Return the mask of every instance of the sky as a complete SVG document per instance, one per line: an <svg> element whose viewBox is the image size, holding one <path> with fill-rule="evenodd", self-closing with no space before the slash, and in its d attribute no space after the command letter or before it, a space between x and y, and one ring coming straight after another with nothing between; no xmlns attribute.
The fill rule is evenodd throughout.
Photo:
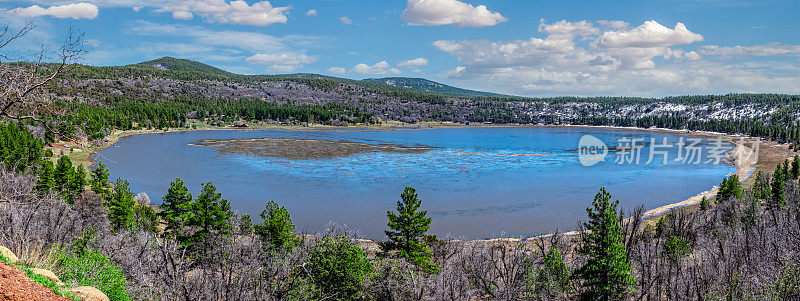
<svg viewBox="0 0 800 301"><path fill-rule="evenodd" d="M0 21L14 29L32 20L38 27L23 40L7 47L6 51L21 50L41 44L58 43L70 26L83 32L90 51L84 58L84 64L106 66L131 64L166 56L191 59L240 74L315 73L355 79L398 76L419 77L465 88L524 96L656 96L741 93L779 93L800 94L800 1L696 0L600 1L480 0L285 0L261 1L197 0L55 0L16 1L0 0Z"/></svg>

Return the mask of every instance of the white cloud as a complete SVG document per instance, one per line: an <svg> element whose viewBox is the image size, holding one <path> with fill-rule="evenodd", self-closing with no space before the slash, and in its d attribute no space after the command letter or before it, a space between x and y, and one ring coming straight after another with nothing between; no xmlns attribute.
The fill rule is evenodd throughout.
<svg viewBox="0 0 800 301"><path fill-rule="evenodd" d="M315 9L311 9L309 10L304 14L307 16L316 16L317 14L317 10Z"/></svg>
<svg viewBox="0 0 800 301"><path fill-rule="evenodd" d="M723 47L715 45L704 46L700 53L707 55L728 56L795 56L800 55L800 45L790 45L778 43L769 43L771 44L766 44L747 46L743 46L739 45L731 47Z"/></svg>
<svg viewBox="0 0 800 301"><path fill-rule="evenodd" d="M288 19L285 14L291 7L273 7L269 1L264 1L256 2L251 5L244 1L238 0L228 2L227 0L173 0L166 3L155 11L158 12L171 12L176 19L186 19L193 15L197 15L202 17L209 22L227 23L245 25L264 26L276 23L286 23Z"/></svg>
<svg viewBox="0 0 800 301"><path fill-rule="evenodd" d="M327 68L327 73L332 74L341 75L346 73L346 69L341 67L332 67L328 69Z"/></svg>
<svg viewBox="0 0 800 301"><path fill-rule="evenodd" d="M348 17L344 16L339 18L339 21L344 24L351 24L353 23L351 19Z"/></svg>
<svg viewBox="0 0 800 301"><path fill-rule="evenodd" d="M20 7L8 11L21 16L28 17L49 16L57 18L88 19L95 19L99 13L98 7L90 3L80 2L82 3L63 4L65 5L52 6L45 8L35 5L24 8Z"/></svg>
<svg viewBox="0 0 800 301"><path fill-rule="evenodd" d="M428 65L428 60L424 58L415 58L417 59L405 60L402 61L397 64L398 67L417 67L424 66Z"/></svg>
<svg viewBox="0 0 800 301"><path fill-rule="evenodd" d="M690 31L681 23L672 28L664 27L654 21L649 21L636 28L628 30L628 25L621 21L579 22L560 21L551 23L541 22L538 29L541 36L526 39L502 41L490 40L434 41L433 46L457 58L461 66L441 74L466 86L506 93L537 96L572 95L619 95L652 96L741 92L765 92L800 93L800 66L792 57L800 55L800 46L779 44L730 47L710 46L692 48L691 44L703 39L702 35ZM714 57L735 56L780 56L792 58L790 62L764 61L728 63Z"/></svg>
<svg viewBox="0 0 800 301"><path fill-rule="evenodd" d="M629 30L612 31L606 32L598 39L597 44L600 47L665 47L684 44L688 44L705 40L703 36L689 31L683 23L677 23L673 29L668 28L653 20L651 20L636 28Z"/></svg>
<svg viewBox="0 0 800 301"><path fill-rule="evenodd" d="M498 12L490 12L485 5L474 6L457 0L408 0L406 9L403 12L402 18L407 21L411 25L425 25L429 26L448 25L454 25L460 27L480 27L493 26L509 20Z"/></svg>
<svg viewBox="0 0 800 301"><path fill-rule="evenodd" d="M286 53L278 54L266 54L258 53L246 59L247 62L254 64L264 64L269 65L268 70L276 72L292 72L299 68L302 68L303 64L308 64L316 62L318 60L316 57L308 56L301 54Z"/></svg>
<svg viewBox="0 0 800 301"><path fill-rule="evenodd" d="M393 68L385 61L381 61L371 66L362 63L355 66L349 71L354 74L371 75L380 75L393 74L395 75L403 73L399 69Z"/></svg>
<svg viewBox="0 0 800 301"><path fill-rule="evenodd" d="M193 15L191 12L183 11L177 11L172 13L172 17L175 19L182 20L188 20L193 19Z"/></svg>

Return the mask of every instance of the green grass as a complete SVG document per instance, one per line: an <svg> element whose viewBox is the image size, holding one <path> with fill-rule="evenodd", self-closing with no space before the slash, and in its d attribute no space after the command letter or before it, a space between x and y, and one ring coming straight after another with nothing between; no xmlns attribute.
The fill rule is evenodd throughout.
<svg viewBox="0 0 800 301"><path fill-rule="evenodd" d="M81 299L77 296L64 290L64 289L60 287L53 281L46 277L33 273L32 269L25 266L15 265L8 259L0 255L0 261L4 262L10 265L15 267L24 272L25 272L28 277L35 282L40 284L52 290L55 294L67 297L73 300L78 301Z"/></svg>

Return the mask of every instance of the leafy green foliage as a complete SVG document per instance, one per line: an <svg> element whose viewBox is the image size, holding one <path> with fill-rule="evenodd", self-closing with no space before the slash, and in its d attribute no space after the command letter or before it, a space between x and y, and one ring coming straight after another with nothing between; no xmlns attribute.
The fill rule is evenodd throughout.
<svg viewBox="0 0 800 301"><path fill-rule="evenodd" d="M734 174L725 178L724 179L720 186L717 196L718 201L721 203L728 201L728 200L736 198L736 199L741 198L743 189L742 188L738 176Z"/></svg>
<svg viewBox="0 0 800 301"><path fill-rule="evenodd" d="M48 160L41 161L41 166L39 170L39 175L34 189L38 194L42 195L46 194L50 192L54 189L56 185L54 179L54 167L52 163Z"/></svg>
<svg viewBox="0 0 800 301"><path fill-rule="evenodd" d="M550 249L544 256L544 262L542 268L532 274L528 281L532 284L528 289L530 293L543 299L557 299L558 296L571 293L574 291L572 280L572 276L569 270L563 260L562 254L559 248L555 245L551 245Z"/></svg>
<svg viewBox="0 0 800 301"><path fill-rule="evenodd" d="M618 200L611 202L611 195L603 187L596 196L592 203L594 208L587 208L589 221L583 223L585 230L582 234L581 242L577 253L588 256L587 263L576 271L576 276L583 280L582 285L584 289L581 295L584 299L595 300L618 300L634 290L633 286L636 282L631 274L631 265L628 261L621 231L622 216L617 214Z"/></svg>
<svg viewBox="0 0 800 301"><path fill-rule="evenodd" d="M791 169L791 175L793 179L796 179L800 178L800 156L796 155L795 155L792 162Z"/></svg>
<svg viewBox="0 0 800 301"><path fill-rule="evenodd" d="M785 184L784 182L785 176L783 167L779 163L772 175L771 188L771 198L768 204L770 208L782 208L786 202L786 198L784 190Z"/></svg>
<svg viewBox="0 0 800 301"><path fill-rule="evenodd" d="M106 204L108 208L108 218L113 230L118 231L125 229L131 229L134 223L134 208L135 202L127 180L123 180L118 178L115 185L113 194Z"/></svg>
<svg viewBox="0 0 800 301"><path fill-rule="evenodd" d="M401 199L397 203L397 213L391 211L387 211L388 224L390 230L384 231L389 240L382 245L383 252L398 251L398 256L406 259L425 271L435 273L438 271L438 267L434 264L430 262L431 255L427 246L422 240L423 235L428 231L430 227L431 219L426 217L427 211L418 211L421 205L421 200L419 200L415 189L411 187L406 187L401 195Z"/></svg>
<svg viewBox="0 0 800 301"><path fill-rule="evenodd" d="M316 298L330 298L338 300L354 300L363 288L365 281L373 272L373 267L366 254L360 247L351 243L347 237L342 236L337 238L326 237L314 247L310 254L307 265L309 277L318 291Z"/></svg>
<svg viewBox="0 0 800 301"><path fill-rule="evenodd" d="M87 250L79 255L62 248L57 254L61 280L68 283L72 282L76 283L80 286L91 286L96 288L108 296L110 300L131 300L129 295L125 286L126 278L118 265L111 263L110 259L99 252L95 250Z"/></svg>
<svg viewBox="0 0 800 301"><path fill-rule="evenodd" d="M667 257L671 263L677 263L679 259L684 257L691 253L691 247L688 242L679 236L671 236L664 245L664 253Z"/></svg>
<svg viewBox="0 0 800 301"><path fill-rule="evenodd" d="M294 232L295 227L287 210L273 201L269 201L266 205L264 210L260 213L260 217L265 221L254 226L254 233L259 236L267 250L276 250L285 252L289 251L300 241Z"/></svg>
<svg viewBox="0 0 800 301"><path fill-rule="evenodd" d="M239 221L238 227L239 231L239 234L242 235L248 236L252 234L253 232L253 228L254 228L250 215L245 213L245 214L241 215Z"/></svg>
<svg viewBox="0 0 800 301"><path fill-rule="evenodd" d="M23 172L27 171L33 167L34 172L36 167L40 166L44 156L44 141L35 137L21 125L5 122L0 122L0 162L2 162L6 169L18 172Z"/></svg>
<svg viewBox="0 0 800 301"><path fill-rule="evenodd" d="M106 199L109 195L109 189L111 186L109 183L109 179L110 175L108 170L103 162L99 162L96 167L93 168L91 172L92 176L90 182L91 190L99 195L104 199Z"/></svg>
<svg viewBox="0 0 800 301"><path fill-rule="evenodd" d="M186 239L183 229L183 227L192 211L192 194L188 192L188 189L181 178L175 178L171 183L167 193L162 199L161 209L164 210L159 214L166 224L164 232L169 235L175 236L180 241L185 241Z"/></svg>
<svg viewBox="0 0 800 301"><path fill-rule="evenodd" d="M219 236L228 236L232 227L230 223L233 213L227 200L221 198L221 194L216 192L216 187L210 183L203 183L201 192L191 206L191 213L186 217L185 226L190 229L191 233L185 237L185 240L181 242L188 246L191 252L200 258L204 258L213 248L215 245L214 239Z"/></svg>

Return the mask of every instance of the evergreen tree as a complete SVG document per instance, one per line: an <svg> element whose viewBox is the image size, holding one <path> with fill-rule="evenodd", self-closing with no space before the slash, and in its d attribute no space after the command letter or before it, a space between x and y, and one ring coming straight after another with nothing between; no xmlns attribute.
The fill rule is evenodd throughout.
<svg viewBox="0 0 800 301"><path fill-rule="evenodd" d="M398 251L398 256L406 259L420 268L425 271L433 273L438 272L438 267L429 261L431 256L427 246L422 240L423 235L427 232L430 227L431 219L426 217L427 211L417 211L421 205L421 200L419 200L415 189L411 187L406 187L401 195L401 199L397 203L397 213L391 211L387 211L388 224L390 230L384 231L389 240L382 245L382 248L385 253L392 251Z"/></svg>
<svg viewBox="0 0 800 301"><path fill-rule="evenodd" d="M108 188L110 188L109 179L109 172L103 162L99 162L97 166L91 171L92 177L90 183L92 191L98 194L104 199L106 199L108 195Z"/></svg>
<svg viewBox="0 0 800 301"><path fill-rule="evenodd" d="M796 179L800 178L800 156L796 155L795 155L793 159L791 170L792 177L795 179Z"/></svg>
<svg viewBox="0 0 800 301"><path fill-rule="evenodd" d="M178 241L185 242L183 227L188 217L192 210L192 196L189 192L182 179L176 177L171 183L167 193L162 199L162 203L161 207L163 210L160 215L166 224L164 233L174 235Z"/></svg>
<svg viewBox="0 0 800 301"><path fill-rule="evenodd" d="M106 204L109 209L108 218L114 231L119 231L125 229L130 229L133 224L135 202L133 198L133 195L130 190L128 181L124 180L118 178L115 185L113 194Z"/></svg>
<svg viewBox="0 0 800 301"><path fill-rule="evenodd" d="M52 162L48 160L43 160L41 166L35 188L34 188L37 193L41 195L47 194L53 190L55 186L55 183L53 178L54 168Z"/></svg>
<svg viewBox="0 0 800 301"><path fill-rule="evenodd" d="M717 198L721 204L733 198L740 198L742 195L742 189L740 181L737 175L732 175L724 179L720 186L717 194Z"/></svg>
<svg viewBox="0 0 800 301"><path fill-rule="evenodd" d="M191 212L186 220L186 226L193 230L193 233L189 235L186 243L189 247L191 251L202 259L213 249L214 239L218 236L225 236L230 235L231 226L230 219L234 215L228 202L221 198L221 194L216 192L216 187L209 183L203 183L201 192L191 206Z"/></svg>
<svg viewBox="0 0 800 301"><path fill-rule="evenodd" d="M782 166L779 163L773 173L771 184L771 200L769 204L771 208L780 208L784 206L786 201L785 197L784 188L785 185L784 180L785 178Z"/></svg>
<svg viewBox="0 0 800 301"><path fill-rule="evenodd" d="M544 263L542 268L535 275L532 280L533 284L529 290L534 295L549 300L554 299L558 299L558 296L562 296L573 291L571 276L566 264L564 263L562 254L556 245L551 245L550 249L544 256Z"/></svg>
<svg viewBox="0 0 800 301"><path fill-rule="evenodd" d="M54 171L53 176L55 187L58 192L64 193L69 191L69 183L74 177L74 171L72 163L70 159L66 156L61 156L58 160Z"/></svg>
<svg viewBox="0 0 800 301"><path fill-rule="evenodd" d="M72 178L69 183L70 198L70 204L77 197L83 194L86 183L86 178L87 174L85 170L84 166L79 164L76 168Z"/></svg>
<svg viewBox="0 0 800 301"><path fill-rule="evenodd" d="M592 203L594 208L586 208L590 220L584 223L585 230L582 234L582 240L577 253L588 256L587 263L576 272L576 276L583 280L584 291L580 294L584 300L620 300L627 294L634 291L635 280L631 274L631 265L628 261L625 246L623 242L621 221L623 216L617 214L617 207L619 200L611 202L611 195L602 187Z"/></svg>
<svg viewBox="0 0 800 301"><path fill-rule="evenodd" d="M310 253L307 272L317 291L315 298L319 300L327 299L338 300L353 300L363 288L365 282L374 269L365 252L359 246L352 244L345 236L335 238L327 237L317 244Z"/></svg>
<svg viewBox="0 0 800 301"><path fill-rule="evenodd" d="M269 201L259 216L265 221L254 226L254 233L259 236L267 249L276 249L282 251L290 251L297 243L298 239L294 232L295 227L292 222L289 212L285 208L280 206L275 201Z"/></svg>
<svg viewBox="0 0 800 301"><path fill-rule="evenodd" d="M253 226L252 221L250 215L245 213L240 217L239 222L239 234L242 235L248 236L253 233Z"/></svg>

